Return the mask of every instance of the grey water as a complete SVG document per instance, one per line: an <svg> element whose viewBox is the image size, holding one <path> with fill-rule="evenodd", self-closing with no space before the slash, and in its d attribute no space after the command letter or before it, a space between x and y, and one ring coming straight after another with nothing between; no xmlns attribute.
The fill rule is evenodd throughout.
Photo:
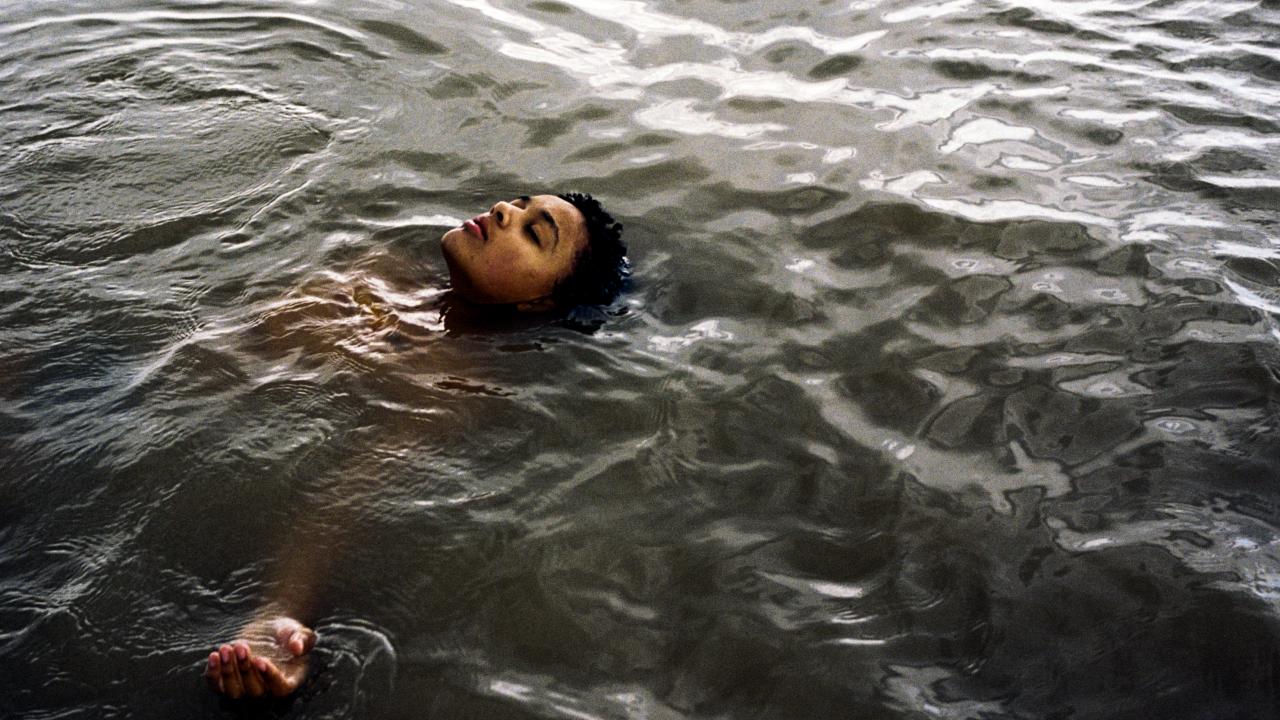
<svg viewBox="0 0 1280 720"><path fill-rule="evenodd" d="M1280 715L1280 287L1280 6L1272 0L744 0L489 0L140 3L0 2L0 716L11 718L197 717L672 718L1272 718ZM439 234L502 198L568 190L592 191L625 225L634 275L616 304L559 318L477 320L450 303ZM317 645L310 680L292 700L248 709L216 697L200 677L205 657L277 591L275 570L300 554L312 559Z"/></svg>

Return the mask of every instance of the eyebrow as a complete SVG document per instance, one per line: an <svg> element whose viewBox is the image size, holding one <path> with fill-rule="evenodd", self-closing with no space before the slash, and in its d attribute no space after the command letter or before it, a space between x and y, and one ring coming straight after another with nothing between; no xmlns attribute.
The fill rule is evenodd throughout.
<svg viewBox="0 0 1280 720"><path fill-rule="evenodd" d="M541 212L541 218L545 219L551 226L554 232L554 241L551 247L553 247L559 243L560 237L558 225L550 213L545 208Z"/></svg>

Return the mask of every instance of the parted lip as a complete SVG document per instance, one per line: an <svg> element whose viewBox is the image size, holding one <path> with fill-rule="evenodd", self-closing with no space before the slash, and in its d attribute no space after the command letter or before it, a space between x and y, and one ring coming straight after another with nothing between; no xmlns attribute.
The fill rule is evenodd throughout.
<svg viewBox="0 0 1280 720"><path fill-rule="evenodd" d="M482 240L487 240L489 216L485 213L463 222L464 229L474 234Z"/></svg>

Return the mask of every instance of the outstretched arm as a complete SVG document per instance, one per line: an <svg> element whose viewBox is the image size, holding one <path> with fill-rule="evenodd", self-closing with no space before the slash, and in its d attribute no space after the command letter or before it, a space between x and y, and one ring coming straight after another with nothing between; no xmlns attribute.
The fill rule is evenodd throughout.
<svg viewBox="0 0 1280 720"><path fill-rule="evenodd" d="M306 678L309 656L317 635L306 624L315 621L318 590L324 585L340 547L350 540L348 507L309 508L297 525L288 530L269 592L269 601L249 620L233 640L217 647L208 657L204 674L214 690L231 698L273 696L285 696L295 691ZM357 316L379 331L395 325L394 314L388 315L369 288L359 282L334 284L327 276L317 279L313 286L303 286L263 314L255 330L253 349L271 359L284 358L298 352L313 357L333 352L351 333L350 319ZM344 498L350 499L375 488L355 486L360 478L377 477L377 473L357 473L353 467L335 467ZM359 451L349 456L358 461Z"/></svg>
<svg viewBox="0 0 1280 720"><path fill-rule="evenodd" d="M275 579L271 584L271 600L250 619L232 641L218 646L207 658L205 676L213 690L232 699L287 696L297 690L307 676L310 653L317 640L317 634L304 623L311 621L316 611L316 594L329 570L328 564L335 555L334 546L341 543L336 529L350 526L322 513L322 517L312 516L305 525L290 532ZM326 543L313 543L314 533L323 533Z"/></svg>

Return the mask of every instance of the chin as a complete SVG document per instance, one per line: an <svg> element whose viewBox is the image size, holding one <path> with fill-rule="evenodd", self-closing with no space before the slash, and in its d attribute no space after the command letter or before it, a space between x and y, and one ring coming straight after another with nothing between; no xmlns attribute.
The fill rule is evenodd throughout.
<svg viewBox="0 0 1280 720"><path fill-rule="evenodd" d="M462 227L456 227L445 232L440 239L441 246L445 249L446 253L452 249L452 246L458 242L460 236L466 232Z"/></svg>
<svg viewBox="0 0 1280 720"><path fill-rule="evenodd" d="M440 240L441 252L449 267L451 274L456 275L458 267L462 264L463 260L467 255L467 245L468 235L466 231L460 228L455 228L443 234Z"/></svg>

